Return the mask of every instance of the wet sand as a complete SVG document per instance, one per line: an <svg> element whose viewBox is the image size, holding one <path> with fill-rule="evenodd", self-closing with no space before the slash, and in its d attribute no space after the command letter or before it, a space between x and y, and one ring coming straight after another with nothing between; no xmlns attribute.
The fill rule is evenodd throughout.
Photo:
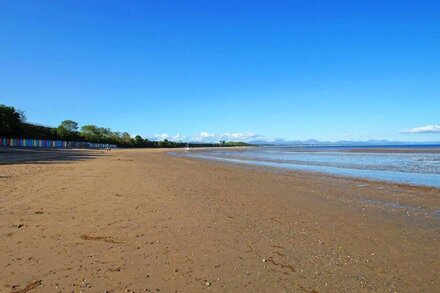
<svg viewBox="0 0 440 293"><path fill-rule="evenodd" d="M436 189L374 182L296 172L277 173L267 169L255 169L171 156L162 150L114 150L110 152L100 151L64 151L27 154L26 160L9 153L0 153L0 249L0 292L199 292L204 291L229 292L437 292L440 286L440 190Z"/></svg>

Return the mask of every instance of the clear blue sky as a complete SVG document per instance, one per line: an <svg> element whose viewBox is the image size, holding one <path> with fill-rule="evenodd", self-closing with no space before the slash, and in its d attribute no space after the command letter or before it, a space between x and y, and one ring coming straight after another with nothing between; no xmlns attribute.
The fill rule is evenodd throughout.
<svg viewBox="0 0 440 293"><path fill-rule="evenodd" d="M0 2L0 103L14 106L25 111L29 121L55 126L65 119L72 119L82 124L93 124L144 136L160 134L192 136L204 131L206 137L227 133L252 133L270 138L338 140L343 139L376 139L440 141L440 25L440 1L171 1L4 1ZM402 134L404 130L427 126L413 134Z"/></svg>

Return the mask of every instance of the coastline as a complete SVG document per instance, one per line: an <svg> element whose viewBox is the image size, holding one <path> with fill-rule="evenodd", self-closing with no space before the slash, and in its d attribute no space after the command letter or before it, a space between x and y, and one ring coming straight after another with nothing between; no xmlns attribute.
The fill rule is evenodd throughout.
<svg viewBox="0 0 440 293"><path fill-rule="evenodd" d="M359 168L347 166L338 166L322 164L308 164L300 161L296 162L279 158L261 157L257 155L240 156L240 152L247 150L225 150L227 154L216 154L216 150L203 149L190 152L174 151L168 152L172 155L189 157L194 159L207 160L213 162L222 162L226 164L259 168L270 170L275 170L275 172L300 172L311 173L315 176L325 176L340 177L364 180L374 182L379 182L405 186L422 187L440 189L440 174L435 173L411 172L404 172L400 170ZM325 151L313 149L300 149L290 148L289 154L302 153L304 152L321 154L336 153L343 151L342 154L352 153L373 154L377 153L381 155L388 154L405 155L429 153L430 154L437 154L429 149L423 149L419 150L413 149L391 149L387 151L386 149L366 149L366 152L361 149L330 149ZM279 151L281 148L275 148ZM259 153L264 154L264 152Z"/></svg>
<svg viewBox="0 0 440 293"><path fill-rule="evenodd" d="M305 147L303 146L291 146L270 145L266 146L253 146L253 147L276 148L282 148L293 149L297 152L312 152L326 150L330 152L337 152L342 150L347 152L372 153L440 153L440 145L435 147L421 145L416 147L412 145L408 146L403 145L399 146L342 146L344 145L336 146L328 146L324 145L310 146Z"/></svg>
<svg viewBox="0 0 440 293"><path fill-rule="evenodd" d="M390 208L398 209L406 212L411 211L417 211L422 212L427 216L432 215L440 221L440 202L436 201L440 199L440 187L395 182L384 180L380 180L340 175L316 171L294 170L283 168L242 163L237 163L198 157L193 157L177 156L179 157L197 161L235 167L260 172L270 172L270 173L301 178L319 178L319 180L324 180L329 184L341 184L345 186L368 188L374 190L385 190L385 192L373 193L369 194L367 198L363 198L358 201L361 203L369 202L370 204ZM389 197L388 195L393 193L400 192L405 193L409 191L417 193L430 194L434 195L434 202L425 200L416 195L402 196L398 196ZM169 155L174 156L174 151L169 151Z"/></svg>
<svg viewBox="0 0 440 293"><path fill-rule="evenodd" d="M118 292L122 290L144 291L206 291L297 291L312 292L353 291L401 291L406 292L435 291L440 281L439 222L436 215L424 212L440 210L440 195L437 189L394 184L292 171L275 173L268 170L169 156L169 150L146 150L81 151L67 161L53 157L50 162L42 161L0 165L1 211L3 220L0 226L1 252L0 292L15 292L39 280L34 292L81 290ZM398 203L402 206L423 208L418 210L382 205L377 202Z"/></svg>

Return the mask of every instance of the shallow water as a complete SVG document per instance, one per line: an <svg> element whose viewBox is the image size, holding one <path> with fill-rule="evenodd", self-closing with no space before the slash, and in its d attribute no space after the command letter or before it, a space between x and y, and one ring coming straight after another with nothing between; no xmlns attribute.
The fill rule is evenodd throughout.
<svg viewBox="0 0 440 293"><path fill-rule="evenodd" d="M440 187L440 152L419 151L413 149L409 152L391 152L386 149L377 149L373 152L364 151L360 148L298 148L276 147L257 147L238 151L234 150L215 149L209 150L194 150L183 154L187 156L242 164L246 164L295 170L316 172L376 180L380 180L417 185Z"/></svg>

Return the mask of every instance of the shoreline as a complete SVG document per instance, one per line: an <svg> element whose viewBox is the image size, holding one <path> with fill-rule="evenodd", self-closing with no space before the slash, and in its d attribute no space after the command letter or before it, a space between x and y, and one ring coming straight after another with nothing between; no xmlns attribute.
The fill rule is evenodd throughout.
<svg viewBox="0 0 440 293"><path fill-rule="evenodd" d="M433 210L440 209L440 195L437 190L387 184L358 180L291 172L287 174L172 156L166 153L173 150L119 150L109 152L83 151L66 161L64 157L54 157L49 161L37 161L0 165L0 210L3 220L0 224L0 263L4 264L0 273L0 292L16 292L34 283L34 292L61 291L119 292L124 290L141 291L181 291L202 292L208 289L215 292L234 291L302 291L306 292L365 291L390 291L406 292L435 291L440 284L439 222L436 215L427 214L423 211L376 204L380 201Z"/></svg>
<svg viewBox="0 0 440 293"><path fill-rule="evenodd" d="M375 182L385 184L390 184L398 186L404 186L418 188L426 188L440 191L440 185L436 186L431 184L414 183L406 182L402 180L380 179L365 175L366 176L358 175L347 175L343 173L360 173L364 172L366 173L371 172L380 174L380 172L389 173L402 173L397 171L387 171L377 170L359 169L341 168L340 173L332 172L326 172L318 169L312 170L315 165L288 164L290 163L274 160L260 159L256 158L248 160L239 158L230 158L224 157L222 158L199 155L190 156L192 155L183 155L183 157L226 164L227 165L232 165L262 169L272 170L274 173L283 172L304 173L316 176L326 176L338 178L343 178L363 181L368 182ZM185 153L185 151L168 151L170 155L182 156L181 153ZM335 169L337 167L319 166L318 164L317 168L325 169L326 168ZM406 174L403 171L402 174ZM415 173L416 176L419 173Z"/></svg>
<svg viewBox="0 0 440 293"><path fill-rule="evenodd" d="M311 146L295 146L273 145L269 145L267 146L255 146L253 147L276 148L282 148L294 150L296 152L320 152L324 150L331 152L345 151L346 152L373 153L440 153L440 145L436 146L426 146L422 145L418 146L411 145L407 146L404 145L400 146L339 146L327 146L323 145Z"/></svg>
<svg viewBox="0 0 440 293"><path fill-rule="evenodd" d="M420 185L405 183L401 183L384 180L377 180L359 177L354 177L333 174L316 171L292 170L268 166L264 166L242 163L237 163L219 160L198 157L176 156L182 158L226 166L230 166L258 172L269 172L274 174L304 178L319 178L319 180L325 180L334 183L335 182L362 188L371 188L381 190L386 190L393 193L397 190L402 190L416 192L431 193L438 196L440 201L440 187ZM408 202L408 199L401 198L399 201L385 197L373 196L366 198L362 198L358 200L358 204L367 203L379 207L387 208L401 211L406 213L415 212L422 214L435 220L440 222L440 204L433 206L431 202L426 203L416 202ZM176 155L168 153L171 157Z"/></svg>

